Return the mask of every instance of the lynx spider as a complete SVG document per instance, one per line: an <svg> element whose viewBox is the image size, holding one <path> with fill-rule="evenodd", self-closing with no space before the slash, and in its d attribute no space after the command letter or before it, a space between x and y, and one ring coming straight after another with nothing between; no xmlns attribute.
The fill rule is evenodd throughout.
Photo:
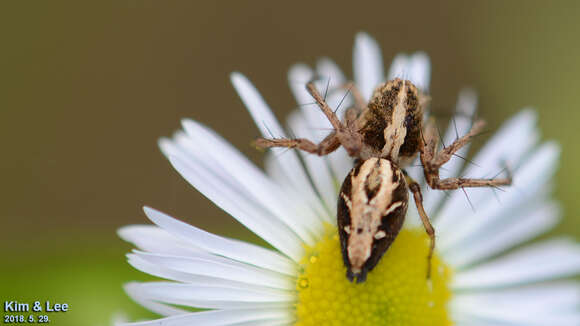
<svg viewBox="0 0 580 326"><path fill-rule="evenodd" d="M483 129L484 120L476 120L468 134L458 138L451 144L438 151L438 135L433 119L423 126L423 111L429 100L427 96L421 93L410 81L397 78L378 85L370 100L367 104L352 82L342 86L352 92L356 104L345 112L344 122L340 120L318 91L312 81L307 83L306 88L333 127L333 131L318 144L304 138L286 139L256 139L256 145L261 148L279 147L296 148L322 157L343 146L349 155L356 159L355 165L343 182L338 199L337 219L343 257L347 270L347 277L351 282L356 277L358 282L363 282L368 272L373 269L399 233L405 217L408 203L407 190L411 191L423 225L430 238L430 246L428 255L427 278L430 278L431 260L435 246L435 231L422 205L422 194L419 184L407 175L403 168L409 165L418 153L422 164L426 182L432 189L447 190L469 187L494 187L511 184L511 177L490 179L450 178L442 179L438 176L440 167L449 161L454 154Z"/></svg>

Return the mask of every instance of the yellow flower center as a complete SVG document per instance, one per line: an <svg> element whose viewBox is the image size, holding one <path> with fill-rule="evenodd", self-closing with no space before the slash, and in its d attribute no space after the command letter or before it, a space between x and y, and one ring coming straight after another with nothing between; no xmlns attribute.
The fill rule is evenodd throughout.
<svg viewBox="0 0 580 326"><path fill-rule="evenodd" d="M297 279L298 301L296 308L297 320L296 325L302 326L343 325L398 325L403 326L426 325L437 326L452 325L447 312L447 303L452 295L448 285L453 271L435 254L433 255L431 279L427 280L426 275L429 240L423 229L403 229L375 268L369 272L367 280L362 283L351 283L346 277L346 268L343 263L336 227L328 225L325 234L313 247L306 247L306 254L300 262L301 266L300 274Z"/></svg>

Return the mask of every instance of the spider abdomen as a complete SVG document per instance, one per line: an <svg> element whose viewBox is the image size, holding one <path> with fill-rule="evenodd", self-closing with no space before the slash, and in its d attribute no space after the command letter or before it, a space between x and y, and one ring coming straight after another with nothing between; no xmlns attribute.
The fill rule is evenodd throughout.
<svg viewBox="0 0 580 326"><path fill-rule="evenodd" d="M356 276L357 282L363 282L366 278L366 274L376 266L380 259L395 239L403 224L408 204L408 190L404 175L398 166L388 160L379 158L371 158L359 161L346 177L340 191L337 210L337 221L343 257L347 270L347 277L352 281Z"/></svg>

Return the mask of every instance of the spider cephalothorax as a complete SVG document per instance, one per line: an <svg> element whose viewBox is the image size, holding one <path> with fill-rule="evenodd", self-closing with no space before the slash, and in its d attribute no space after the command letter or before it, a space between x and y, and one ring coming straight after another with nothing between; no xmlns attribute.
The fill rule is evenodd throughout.
<svg viewBox="0 0 580 326"><path fill-rule="evenodd" d="M419 149L420 132L422 127L423 113L423 105L420 101L421 96L415 86L409 81L398 79L394 79L378 86L375 90L371 99L356 121L357 132L361 134L364 145L358 157L362 158L377 157L386 158L397 163L401 159L412 158Z"/></svg>
<svg viewBox="0 0 580 326"><path fill-rule="evenodd" d="M423 124L423 114L427 99L410 81L396 78L379 85L374 91L369 103L365 103L357 89L352 84L343 86L352 90L355 101L354 107L347 110L343 122L339 119L310 81L306 87L333 127L333 131L320 143L316 144L306 139L259 139L255 142L260 148L283 147L296 148L319 155L327 155L342 145L352 158L356 158L355 165L346 177L340 189L337 208L337 221L346 273L350 281L364 282L368 272L374 268L396 237L402 227L408 204L408 189L412 194L425 229L431 240L428 262L427 277L430 277L430 262L435 245L434 230L422 205L422 196L419 184L409 177L403 169L412 161L419 151L427 184L434 189L456 189L466 187L480 187L506 185L511 183L511 178L491 179L439 178L439 169L483 127L483 121L477 121L466 135L457 139L450 145L438 151L438 136L433 123Z"/></svg>

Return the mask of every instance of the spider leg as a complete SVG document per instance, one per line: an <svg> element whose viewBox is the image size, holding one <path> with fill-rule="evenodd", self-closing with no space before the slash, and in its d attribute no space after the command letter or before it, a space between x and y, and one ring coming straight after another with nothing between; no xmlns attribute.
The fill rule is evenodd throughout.
<svg viewBox="0 0 580 326"><path fill-rule="evenodd" d="M334 130L318 144L304 138L287 139L287 138L272 139L258 138L254 143L255 146L262 149L276 147L296 148L306 152L323 156L329 154L334 151L340 146L340 142L336 132Z"/></svg>
<svg viewBox="0 0 580 326"><path fill-rule="evenodd" d="M423 200L421 190L419 184L410 177L406 175L406 179L409 189L413 194L414 199L418 212L426 232L430 238L430 245L429 252L427 258L427 279L430 279L431 275L431 270L432 258L435 246L435 231L431 223L429 218L424 209L422 202Z"/></svg>
<svg viewBox="0 0 580 326"><path fill-rule="evenodd" d="M338 117L326 102L325 100L316 88L313 82L308 82L306 86L307 90L311 95L314 99L331 124L336 131L344 129L344 125L343 125Z"/></svg>
<svg viewBox="0 0 580 326"><path fill-rule="evenodd" d="M356 85L351 81L339 86L338 88L345 89L349 91L353 96L355 104L354 108L357 114L361 112L366 108L367 104L362 94Z"/></svg>
<svg viewBox="0 0 580 326"><path fill-rule="evenodd" d="M457 139L451 144L437 153L437 154L433 159L432 164L439 167L448 162L451 158L458 150L464 146L475 136L480 133L486 123L482 120L477 120L473 125L470 131L465 135Z"/></svg>
<svg viewBox="0 0 580 326"><path fill-rule="evenodd" d="M477 120L474 124L470 131L465 135L457 139L451 144L436 153L437 143L437 135L433 126L428 126L424 132L426 139L420 154L420 158L423 166L426 180L430 187L434 189L446 190L450 190L468 187L495 187L503 185L510 185L512 181L511 175L508 170L508 176L505 178L496 178L488 179L480 178L476 179L470 178L452 178L440 179L439 174L439 170L441 166L449 161L454 154L480 132L485 124L483 120Z"/></svg>
<svg viewBox="0 0 580 326"><path fill-rule="evenodd" d="M357 157L360 152L362 145L362 137L353 128L341 122L339 118L326 102L316 88L313 82L309 82L306 86L307 89L329 121L333 127L339 142L347 151L351 157Z"/></svg>
<svg viewBox="0 0 580 326"><path fill-rule="evenodd" d="M451 178L441 179L437 176L434 176L430 181L430 185L433 189L446 190L451 190L468 187L496 187L506 185L510 185L512 181L511 177L503 178L486 179L482 178Z"/></svg>

